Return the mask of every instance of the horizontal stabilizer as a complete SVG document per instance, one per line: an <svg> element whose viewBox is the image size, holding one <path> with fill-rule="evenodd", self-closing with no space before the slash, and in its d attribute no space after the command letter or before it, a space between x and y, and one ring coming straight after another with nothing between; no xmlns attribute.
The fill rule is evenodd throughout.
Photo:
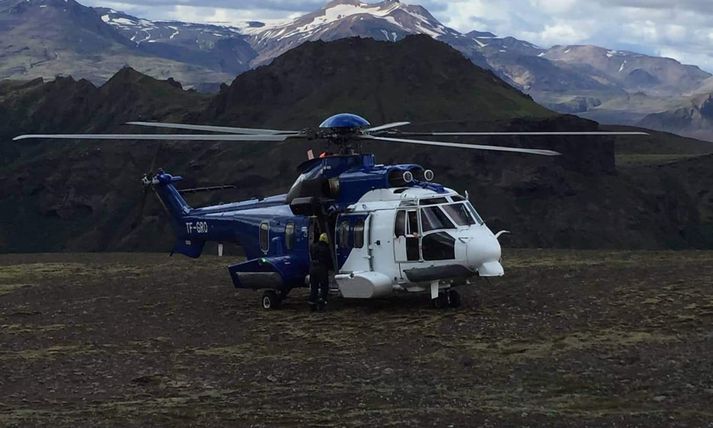
<svg viewBox="0 0 713 428"><path fill-rule="evenodd" d="M187 194L207 192L211 192L218 191L235 189L237 187L233 185L227 185L223 186L218 186L198 188L179 190L180 194Z"/></svg>

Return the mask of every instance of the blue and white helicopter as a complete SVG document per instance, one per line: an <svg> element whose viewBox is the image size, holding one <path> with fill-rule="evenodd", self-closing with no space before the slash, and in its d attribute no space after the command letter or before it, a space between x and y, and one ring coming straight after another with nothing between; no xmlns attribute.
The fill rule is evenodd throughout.
<svg viewBox="0 0 713 428"><path fill-rule="evenodd" d="M299 176L287 194L195 209L189 205L175 185L183 179L162 171L145 175L143 181L147 189L153 189L168 212L177 240L173 252L194 258L200 257L207 242L217 242L221 253L223 243L236 243L244 249L247 261L227 267L236 288L262 290L261 304L264 309L277 309L290 290L309 285L309 247L323 232L328 234L336 267L334 279L343 298L364 299L382 298L397 293L428 293L435 307L456 307L460 305L460 296L454 287L469 284L477 277L496 277L504 275L499 238L505 231L492 233L467 197L434 181L434 172L416 164L378 165L373 155L357 153L353 145L366 141L375 141L554 156L561 154L551 150L493 146L412 139L416 137L555 135L647 135L639 132L440 132L417 133L397 131L410 122L398 122L375 127L358 115L345 113L330 117L316 129L293 131L130 121L129 125L196 131L204 134L97 134L23 135L14 139L223 141L236 142L280 142L297 139L325 140L340 149L338 153L311 159L299 166Z"/></svg>

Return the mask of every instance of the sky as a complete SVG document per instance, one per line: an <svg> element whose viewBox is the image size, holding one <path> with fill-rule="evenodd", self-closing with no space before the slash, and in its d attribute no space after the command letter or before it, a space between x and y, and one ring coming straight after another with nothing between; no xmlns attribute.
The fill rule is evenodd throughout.
<svg viewBox="0 0 713 428"><path fill-rule="evenodd" d="M561 44L593 44L612 49L633 51L651 55L671 57L688 64L695 64L713 73L713 0L409 0L404 3L423 5L444 24L462 32L475 30L492 32L500 36L512 36L546 47ZM125 0L121 1L79 0L86 5L111 7L143 18L231 24L253 20L266 21L290 19L318 9L326 4L327 0Z"/></svg>

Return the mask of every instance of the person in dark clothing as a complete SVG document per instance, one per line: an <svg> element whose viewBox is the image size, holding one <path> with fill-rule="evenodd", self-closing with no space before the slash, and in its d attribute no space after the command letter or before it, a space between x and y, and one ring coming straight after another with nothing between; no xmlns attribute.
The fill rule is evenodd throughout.
<svg viewBox="0 0 713 428"><path fill-rule="evenodd" d="M322 233L318 242L310 246L310 255L311 259L310 270L310 290L309 303L312 310L323 310L326 305L329 291L329 272L333 267L331 250L329 246L329 241L327 233Z"/></svg>

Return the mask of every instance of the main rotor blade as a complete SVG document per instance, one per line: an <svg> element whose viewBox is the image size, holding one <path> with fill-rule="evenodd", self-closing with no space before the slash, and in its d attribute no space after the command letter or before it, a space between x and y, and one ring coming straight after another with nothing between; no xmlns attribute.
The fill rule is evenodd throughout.
<svg viewBox="0 0 713 428"><path fill-rule="evenodd" d="M396 122L392 123L386 124L383 125L367 129L366 132L375 132L396 128L406 126L411 124L411 122Z"/></svg>
<svg viewBox="0 0 713 428"><path fill-rule="evenodd" d="M588 131L586 132L401 132L390 134L396 136L406 136L410 137L425 136L619 136L642 135L651 135L645 132L620 132L598 131Z"/></svg>
<svg viewBox="0 0 713 428"><path fill-rule="evenodd" d="M302 134L266 135L231 135L167 134L41 134L39 135L24 135L13 138L13 141L17 141L31 139L51 139L74 140L146 140L169 141L206 141L257 142L261 141L272 142L281 142L291 138L301 138Z"/></svg>
<svg viewBox="0 0 713 428"><path fill-rule="evenodd" d="M429 141L395 138L371 136L360 136L361 139L382 141L414 144L447 147L481 150L507 152L511 152L549 156L558 156L562 154L555 151L539 149L531 149L511 147L494 146L484 145L475 145L460 143Z"/></svg>
<svg viewBox="0 0 713 428"><path fill-rule="evenodd" d="M245 128L228 127L220 126L198 125L154 122L128 122L125 124L130 125L159 128L177 129L224 133L233 134L255 134L259 135L272 134L295 134L300 132L298 131L286 131L265 129Z"/></svg>

